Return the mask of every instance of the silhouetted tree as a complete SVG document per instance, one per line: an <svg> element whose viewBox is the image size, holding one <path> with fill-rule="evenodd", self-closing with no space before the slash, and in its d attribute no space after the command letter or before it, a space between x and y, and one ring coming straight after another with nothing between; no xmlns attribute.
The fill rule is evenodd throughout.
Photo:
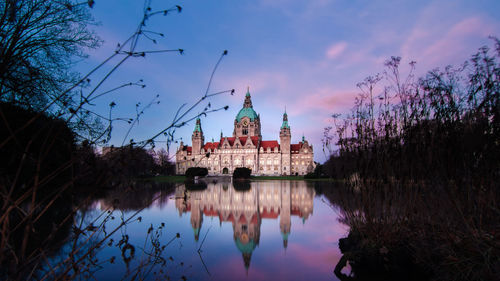
<svg viewBox="0 0 500 281"><path fill-rule="evenodd" d="M128 178L140 176L151 176L155 165L154 158L146 149L130 145L127 146L116 148L103 156L103 157L107 163L109 171L112 177Z"/></svg>
<svg viewBox="0 0 500 281"><path fill-rule="evenodd" d="M74 1L18 0L8 0L0 2L0 100L20 105L26 108L42 109L50 103L55 102L51 110L56 109L58 105L64 107L72 102L72 93L61 95L65 90L78 81L79 75L72 70L75 60L85 57L85 50L97 47L99 43L98 38L88 27L94 23L88 11L93 1L78 3Z"/></svg>
<svg viewBox="0 0 500 281"><path fill-rule="evenodd" d="M175 174L175 165L170 159L168 152L163 148L162 148L155 152L155 165L156 163L155 172L156 173L163 175L171 175Z"/></svg>
<svg viewBox="0 0 500 281"><path fill-rule="evenodd" d="M208 169L203 167L191 167L186 170L185 175L188 179L192 179L197 176L199 177L203 177L207 175L208 175Z"/></svg>

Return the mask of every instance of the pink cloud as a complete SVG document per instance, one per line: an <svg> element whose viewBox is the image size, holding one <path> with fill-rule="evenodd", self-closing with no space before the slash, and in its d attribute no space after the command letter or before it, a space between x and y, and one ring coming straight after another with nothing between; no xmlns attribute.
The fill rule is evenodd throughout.
<svg viewBox="0 0 500 281"><path fill-rule="evenodd" d="M476 49L480 46L470 46L470 42L476 42L480 40L469 40L474 37L481 37L485 38L494 32L494 31L490 24L486 23L481 19L476 17L466 19L456 24L442 37L427 48L423 53L424 58L429 57L431 62L438 62L443 61L447 64L451 60L455 58L460 58L467 59L471 51Z"/></svg>
<svg viewBox="0 0 500 281"><path fill-rule="evenodd" d="M327 50L326 55L328 59L334 59L338 57L344 52L347 47L347 43L345 42L341 42L331 45Z"/></svg>
<svg viewBox="0 0 500 281"><path fill-rule="evenodd" d="M320 279L325 280L334 278L333 269L342 255L335 246L329 247L324 244L314 248L302 246L298 244L289 244L285 255L281 252L277 252L263 256L263 264L273 265L273 268L265 267L260 268L261 272L272 272L270 280L298 280L309 279L316 280ZM291 270L295 265L300 265L301 270Z"/></svg>
<svg viewBox="0 0 500 281"><path fill-rule="evenodd" d="M242 256L239 253L234 255L227 255L225 259L221 259L214 265L210 266L211 272L215 279L220 280L231 280L244 279L247 275ZM255 280L273 280L274 276L268 271L266 271L258 267L254 264L252 265L252 259L251 261L248 273L248 277ZM255 263L254 259L253 263Z"/></svg>
<svg viewBox="0 0 500 281"><path fill-rule="evenodd" d="M338 248L328 247L323 246L325 245L320 245L320 247L313 249L303 246L299 244L293 244L286 250L293 254L297 257L300 257L302 263L309 266L307 267L315 268L319 271L327 273L327 272L331 272L332 268L338 261L342 255Z"/></svg>
<svg viewBox="0 0 500 281"><path fill-rule="evenodd" d="M292 107L291 114L301 114L310 111L321 112L326 114L336 112L345 112L352 107L356 93L357 92L351 91L341 91L333 89L329 87L325 87L314 90L313 92L303 95L307 98L296 100L294 105Z"/></svg>
<svg viewBox="0 0 500 281"><path fill-rule="evenodd" d="M474 17L469 17L453 24L444 29L439 30L432 28L432 24L418 25L412 30L410 35L400 49L404 58L418 60L418 71L427 71L436 67L442 67L451 64L455 65L461 63L469 58L481 45L489 35L494 35L500 31L495 23L486 18Z"/></svg>

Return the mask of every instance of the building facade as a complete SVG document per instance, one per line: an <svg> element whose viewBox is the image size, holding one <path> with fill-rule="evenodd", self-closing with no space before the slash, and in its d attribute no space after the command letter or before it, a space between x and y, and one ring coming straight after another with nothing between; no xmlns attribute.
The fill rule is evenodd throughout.
<svg viewBox="0 0 500 281"><path fill-rule="evenodd" d="M210 175L232 174L236 167L246 167L252 170L252 175L303 175L314 171L315 165L313 158L313 148L303 136L301 143L291 144L291 131L288 121L287 113L283 113L283 121L280 129L279 140L262 140L260 115L256 113L253 107L249 91L247 91L242 109L238 113L234 121L234 128L232 137L226 137L222 136L218 142L204 142L204 136L200 119L197 119L192 136L192 146L185 146L182 141L176 153L176 174L184 174L189 167L206 167Z"/></svg>

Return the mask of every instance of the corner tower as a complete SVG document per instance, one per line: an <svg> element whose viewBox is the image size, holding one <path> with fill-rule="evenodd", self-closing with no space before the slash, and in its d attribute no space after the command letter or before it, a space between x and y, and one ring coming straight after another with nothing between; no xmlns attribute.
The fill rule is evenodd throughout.
<svg viewBox="0 0 500 281"><path fill-rule="evenodd" d="M291 173L291 165L290 167L291 159L291 153L290 149L291 145L291 131L288 123L288 119L286 111L286 109L283 115L283 120L282 125L280 129L280 143L281 157L282 157L281 161L282 165L281 174L284 175L290 175Z"/></svg>
<svg viewBox="0 0 500 281"><path fill-rule="evenodd" d="M260 117L255 111L252 104L250 92L248 87L244 102L243 107L238 113L236 117L234 122L234 126L233 137L252 136L257 136L261 139L261 130Z"/></svg>
<svg viewBox="0 0 500 281"><path fill-rule="evenodd" d="M196 119L196 123L192 136L192 151L193 155L196 155L201 153L201 147L203 147L204 143L204 139L203 132L201 126L201 122L199 118Z"/></svg>

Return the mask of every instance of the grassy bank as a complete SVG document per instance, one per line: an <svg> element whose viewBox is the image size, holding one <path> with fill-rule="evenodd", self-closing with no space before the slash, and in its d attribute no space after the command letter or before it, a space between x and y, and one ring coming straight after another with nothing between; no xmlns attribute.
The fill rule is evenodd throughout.
<svg viewBox="0 0 500 281"><path fill-rule="evenodd" d="M253 176L252 175L251 180L302 180L305 178L302 176Z"/></svg>
<svg viewBox="0 0 500 281"><path fill-rule="evenodd" d="M332 178L312 178L314 179L308 178L304 178L304 176L253 176L252 175L251 180L299 180L312 181L331 182L336 180Z"/></svg>
<svg viewBox="0 0 500 281"><path fill-rule="evenodd" d="M327 182L331 182L336 181L335 179L331 178L319 178L309 179L305 178L302 176L253 176L252 175L251 180L299 180L312 181ZM186 176L180 175L177 175L173 176L157 176L150 179L156 182L163 182L182 183L186 180Z"/></svg>
<svg viewBox="0 0 500 281"><path fill-rule="evenodd" d="M186 176L180 175L176 175L172 176L157 176L150 179L152 180L160 183L164 182L175 183L181 183L185 182L186 178Z"/></svg>

